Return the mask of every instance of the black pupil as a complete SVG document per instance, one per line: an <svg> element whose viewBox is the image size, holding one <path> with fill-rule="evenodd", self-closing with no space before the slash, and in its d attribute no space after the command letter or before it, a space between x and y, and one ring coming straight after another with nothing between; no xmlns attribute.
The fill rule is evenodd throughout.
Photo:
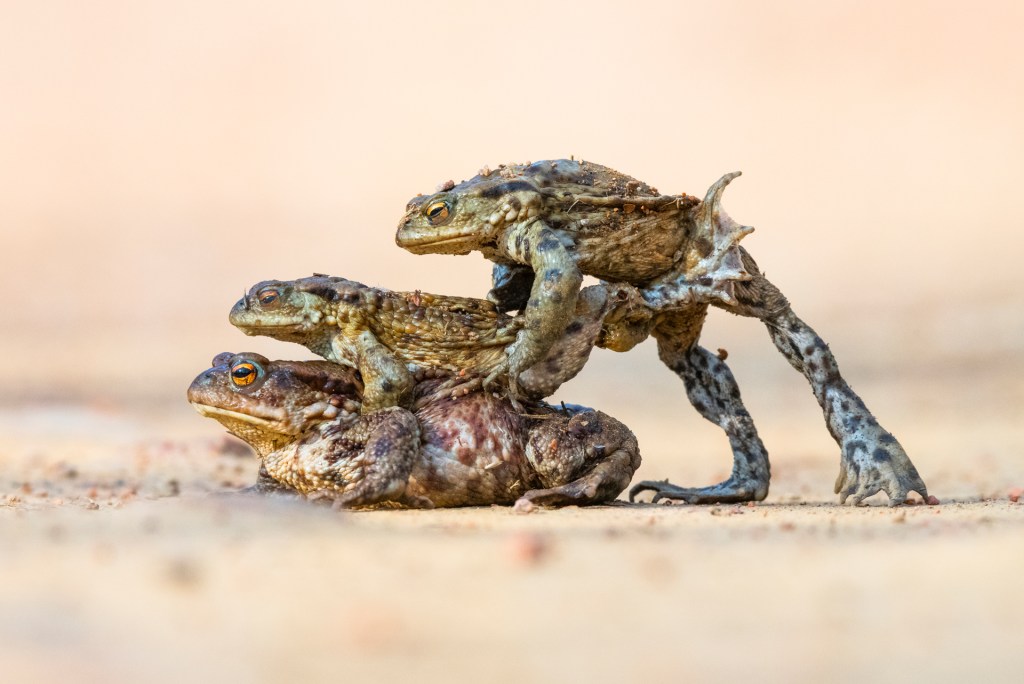
<svg viewBox="0 0 1024 684"><path fill-rule="evenodd" d="M275 301L277 297L277 293L267 293L262 296L260 300L262 303L267 304Z"/></svg>
<svg viewBox="0 0 1024 684"><path fill-rule="evenodd" d="M237 378L242 379L251 375L254 371L251 367L243 366L236 366L232 371L232 375Z"/></svg>
<svg viewBox="0 0 1024 684"><path fill-rule="evenodd" d="M429 210L428 214L430 218L436 218L445 208L445 204L438 204L433 207Z"/></svg>

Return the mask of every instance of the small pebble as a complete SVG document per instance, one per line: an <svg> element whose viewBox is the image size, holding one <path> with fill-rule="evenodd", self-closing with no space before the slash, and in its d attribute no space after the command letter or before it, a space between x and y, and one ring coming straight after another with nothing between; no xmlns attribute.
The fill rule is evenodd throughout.
<svg viewBox="0 0 1024 684"><path fill-rule="evenodd" d="M536 565L550 552L550 545L545 538L538 534L525 532L514 535L508 542L509 553L514 561L522 565Z"/></svg>
<svg viewBox="0 0 1024 684"><path fill-rule="evenodd" d="M532 513L536 510L536 506L529 500L525 498L520 498L515 503L513 507L513 512L519 514L528 514Z"/></svg>

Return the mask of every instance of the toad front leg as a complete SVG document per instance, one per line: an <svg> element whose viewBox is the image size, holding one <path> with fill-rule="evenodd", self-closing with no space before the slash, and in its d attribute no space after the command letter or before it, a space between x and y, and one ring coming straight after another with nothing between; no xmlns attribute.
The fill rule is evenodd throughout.
<svg viewBox="0 0 1024 684"><path fill-rule="evenodd" d="M492 382L504 372L508 371L510 387L514 389L518 375L544 358L571 320L582 281L582 276L564 239L539 219L512 226L504 235L500 247L508 257L519 263L531 265L535 275L529 297L522 315L526 318L524 326L509 349L507 361L487 377L486 383Z"/></svg>
<svg viewBox="0 0 1024 684"><path fill-rule="evenodd" d="M420 434L418 421L410 411L393 407L360 417L351 427L327 426L312 440L306 440L296 448L294 458L288 462L271 465L278 470L291 470L283 478L300 478L310 500L327 499L332 501L335 508L347 508L372 505L392 501L412 507L431 507L429 500L405 495L406 486L420 447Z"/></svg>
<svg viewBox="0 0 1024 684"><path fill-rule="evenodd" d="M361 374L365 388L362 403L361 413L366 414L382 408L396 406L409 406L415 380L405 364L375 338L372 333L365 331L359 335L355 344L356 349L357 367ZM335 344L345 344L340 337L335 340ZM346 358L346 354L336 353L337 357Z"/></svg>
<svg viewBox="0 0 1024 684"><path fill-rule="evenodd" d="M904 503L910 491L915 491L928 500L927 487L896 438L882 428L857 394L853 391L840 374L837 362L824 341L792 311L787 300L778 289L763 277L750 255L743 251L744 264L755 276L750 282L736 283L737 306L722 306L736 314L756 317L764 322L775 345L793 367L802 373L810 384L815 397L823 410L828 429L841 448L840 473L834 488L843 503L849 498L855 503L884 490L893 506Z"/></svg>

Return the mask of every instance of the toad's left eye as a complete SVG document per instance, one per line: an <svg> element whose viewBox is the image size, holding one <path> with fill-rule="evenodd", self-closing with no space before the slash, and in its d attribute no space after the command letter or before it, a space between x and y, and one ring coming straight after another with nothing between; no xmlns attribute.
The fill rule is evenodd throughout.
<svg viewBox="0 0 1024 684"><path fill-rule="evenodd" d="M431 224L437 224L446 220L450 215L450 206L448 202L444 200L438 200L427 205L424 212Z"/></svg>
<svg viewBox="0 0 1024 684"><path fill-rule="evenodd" d="M233 383L237 386L241 387L249 385L253 383L257 377L258 372L254 364L247 362L241 362L231 368L231 378Z"/></svg>
<svg viewBox="0 0 1024 684"><path fill-rule="evenodd" d="M268 306L275 304L279 299L280 295L277 289L269 288L264 290L263 290L258 294L258 298L261 305Z"/></svg>

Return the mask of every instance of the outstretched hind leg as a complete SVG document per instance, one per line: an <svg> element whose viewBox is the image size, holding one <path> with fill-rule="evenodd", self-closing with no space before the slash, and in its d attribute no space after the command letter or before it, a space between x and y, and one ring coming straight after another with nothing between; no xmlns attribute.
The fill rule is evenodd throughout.
<svg viewBox="0 0 1024 684"><path fill-rule="evenodd" d="M843 503L849 498L855 503L884 490L893 506L904 503L910 491L915 491L928 500L927 488L905 451L893 435L882 428L861 399L842 378L836 360L823 340L793 312L783 294L761 274L752 258L742 249L745 268L755 276L751 281L737 283L735 287L736 305L717 305L739 315L756 317L764 322L775 345L793 367L802 373L810 384L815 397L822 408L828 429L841 448L840 473L834 488Z"/></svg>
<svg viewBox="0 0 1024 684"><path fill-rule="evenodd" d="M637 484L630 491L631 502L641 492L654 491L653 503L665 498L680 500L696 504L761 501L768 495L770 467L767 451L758 435L752 418L743 405L735 378L721 357L695 344L685 349L678 349L677 337L662 337L656 331L659 347L659 357L684 381L690 402L705 419L720 426L727 433L733 453L733 466L730 478L720 483L706 487L680 487L665 481L645 481Z"/></svg>

